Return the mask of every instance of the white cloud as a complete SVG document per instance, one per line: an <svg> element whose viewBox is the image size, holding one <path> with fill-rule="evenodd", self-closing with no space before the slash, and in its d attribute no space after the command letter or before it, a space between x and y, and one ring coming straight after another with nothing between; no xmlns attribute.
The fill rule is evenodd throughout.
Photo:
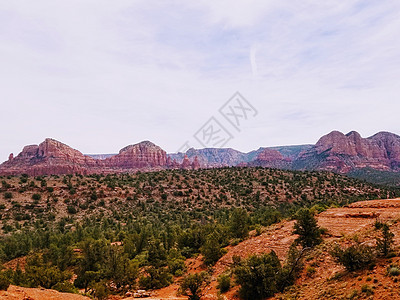
<svg viewBox="0 0 400 300"><path fill-rule="evenodd" d="M237 90L241 91L261 113L257 118L248 122L229 146L247 150L268 145L314 142L319 136L333 129L358 130L366 136L380 130L397 130L396 112L400 107L397 100L400 60L398 55L400 48L400 3L394 0L372 1L278 1L219 1L201 0L196 2L178 1L107 1L103 0L69 1L14 1L0 1L0 83L2 115L0 126L4 129L0 145L0 158L5 159L9 152L18 152L24 144L39 142L49 135L86 152L115 152L126 144L148 139L173 152L200 127ZM375 115L380 122L370 122Z"/></svg>

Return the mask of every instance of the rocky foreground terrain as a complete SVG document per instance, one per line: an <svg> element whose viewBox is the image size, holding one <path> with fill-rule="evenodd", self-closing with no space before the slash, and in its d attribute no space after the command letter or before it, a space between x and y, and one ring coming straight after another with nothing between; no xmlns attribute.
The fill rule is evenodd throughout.
<svg viewBox="0 0 400 300"><path fill-rule="evenodd" d="M295 285L284 293L275 295L274 299L400 299L400 294L397 275L392 276L387 273L388 266L400 266L400 256L378 259L375 265L371 268L350 273L334 261L329 251L335 244L348 245L355 242L373 245L379 232L374 225L377 220L388 223L394 235L394 251L399 254L400 240L400 199L388 199L357 202L346 207L328 209L317 216L319 226L326 229L323 243L307 254L302 273ZM292 233L294 221L284 221L263 229L261 234L257 235L253 231L249 238L234 246L230 246L226 248L227 253L218 261L212 270L211 280L204 290L203 299L236 299L237 287L232 287L230 291L217 298L217 279L219 275L227 271L231 265L233 256L247 257L254 254L267 253L274 249L280 259L284 260L291 244L297 236ZM33 289L10 286L8 290L0 292L0 299L33 299L37 300L52 299L58 300L69 299L90 299L82 296L60 293L55 291L40 289ZM153 291L151 299L187 299L187 297L177 296L179 277L175 284L163 289ZM185 260L189 273L197 273L207 269L202 262L202 256ZM119 297L115 296L109 299L136 299L133 297Z"/></svg>
<svg viewBox="0 0 400 300"><path fill-rule="evenodd" d="M323 243L306 256L304 268L301 276L293 287L286 292L275 296L271 299L358 299L400 299L400 290L398 286L397 277L388 276L387 267L391 265L400 265L400 257L389 259L379 259L376 265L371 270L363 270L352 273L347 272L341 265L337 264L329 253L334 244L347 245L357 242L373 245L379 232L373 227L377 219L391 225L391 230L394 234L395 249L400 250L400 199L391 199L389 200L377 200L357 202L343 208L333 208L319 214L317 218L319 226L327 230ZM297 236L293 234L294 221L284 221L264 230L261 235L252 237L235 246L229 246L227 254L216 263L210 284L205 289L203 299L217 299L217 277L230 269L234 255L244 258L254 254L268 253L272 250L276 252L279 258L284 261L290 246ZM156 292L159 300L174 296L173 292L178 290L178 285L172 292L170 288ZM192 272L198 272L206 269L197 261L187 261ZM236 294L238 288L235 288L223 295L223 299L239 299ZM366 293L362 291L365 286L369 287L373 293Z"/></svg>
<svg viewBox="0 0 400 300"><path fill-rule="evenodd" d="M369 199L400 197L400 191L396 188L379 186L345 176L328 172L306 172L260 168L242 168L236 167L193 170L167 170L129 174L42 176L30 177L26 175L0 177L0 284L6 280L13 285L6 293L11 300L11 293L26 293L29 297L36 299L30 291L41 294L40 287L65 292L81 292L101 299L106 293L118 299L134 295L137 290L144 290L155 298L177 297L176 292L183 277L204 270L210 271L211 283L204 288L205 294L216 295L215 281L219 274L228 270L233 255L244 257L250 254L268 252L272 246L281 258L285 257L288 245L294 239L292 218L297 210L305 206L319 211ZM332 226L342 226L344 234L351 228L358 230L352 218L360 224L365 221L374 222L378 214L360 214L357 208L355 213L333 221ZM328 230L325 240L337 235L340 230L323 224ZM238 287L234 287L226 295L232 297ZM14 286L36 287L40 289L31 290Z"/></svg>
<svg viewBox="0 0 400 300"><path fill-rule="evenodd" d="M15 175L26 174L35 176L46 175L81 174L94 174L127 173L141 171L152 171L166 169L187 169L210 168L232 166L257 166L284 169L303 170L323 170L346 174L361 170L374 170L380 172L398 173L400 169L400 136L386 132L381 132L369 138L363 138L355 131L345 134L335 131L323 137L314 145L288 146L284 147L264 148L245 153L232 149L216 149L212 148L200 149L190 149L185 153L168 154L160 147L148 141L128 146L120 150L118 154L86 155L64 144L53 139L47 139L40 144L27 146L16 156L10 153L9 160L0 165L0 175Z"/></svg>

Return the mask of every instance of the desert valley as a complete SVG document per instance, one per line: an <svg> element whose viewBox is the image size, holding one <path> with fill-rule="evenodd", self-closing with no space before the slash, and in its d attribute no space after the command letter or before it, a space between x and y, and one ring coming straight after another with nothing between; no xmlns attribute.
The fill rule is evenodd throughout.
<svg viewBox="0 0 400 300"><path fill-rule="evenodd" d="M363 1L226 0L134 0L11 0L0 2L0 300L311 300L400 300L400 136L398 116L400 109L400 0Z"/></svg>

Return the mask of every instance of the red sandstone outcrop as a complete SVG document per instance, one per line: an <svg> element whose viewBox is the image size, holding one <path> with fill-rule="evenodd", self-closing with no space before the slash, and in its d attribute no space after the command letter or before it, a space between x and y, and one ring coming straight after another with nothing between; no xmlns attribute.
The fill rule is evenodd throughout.
<svg viewBox="0 0 400 300"><path fill-rule="evenodd" d="M133 172L139 170L152 170L161 169L166 167L166 152L159 147L150 142L144 142L126 147L121 150L119 154L103 160L94 159L62 143L52 139L46 139L42 144L36 145L25 146L21 153L16 157L12 157L7 161L0 165L0 175L11 175L26 174L34 176L47 175L78 174L106 173Z"/></svg>
<svg viewBox="0 0 400 300"><path fill-rule="evenodd" d="M291 160L289 158L285 158L279 151L267 148L264 148L258 155L256 159L248 163L248 166L258 166L274 168L290 168L291 164Z"/></svg>
<svg viewBox="0 0 400 300"><path fill-rule="evenodd" d="M386 151L387 157L389 160L391 169L395 170L400 171L400 136L387 132L381 132L369 138L370 140L381 148L384 148Z"/></svg>
<svg viewBox="0 0 400 300"><path fill-rule="evenodd" d="M284 160L284 159L283 155L279 152L275 150L273 150L266 148L258 155L257 159L263 161L279 161Z"/></svg>
<svg viewBox="0 0 400 300"><path fill-rule="evenodd" d="M269 148L262 148L245 154L232 149L189 149L186 153L168 154L158 146L147 141L125 147L117 155L108 155L102 160L98 154L95 159L53 139L47 139L39 145L25 146L17 156L10 154L9 159L0 166L0 175L16 175L25 173L32 176L46 175L110 173L135 172L139 170L150 171L165 169L193 169L230 166L258 166L275 168L290 169L326 170L341 173L347 173L357 169L370 168L385 171L400 171L400 136L386 132L379 133L369 138L362 138L358 133L353 131L346 135L338 131L334 131L320 139L315 146L303 147L304 151L300 153L301 146L279 147L279 151Z"/></svg>
<svg viewBox="0 0 400 300"><path fill-rule="evenodd" d="M192 168L192 169L196 170L201 168L201 165L200 164L197 156L196 155L193 161L191 166Z"/></svg>
<svg viewBox="0 0 400 300"><path fill-rule="evenodd" d="M170 169L177 169L181 166L179 165L181 164L177 163L176 159L171 159L171 158L169 155L167 158L167 167Z"/></svg>
<svg viewBox="0 0 400 300"><path fill-rule="evenodd" d="M182 170L183 169L191 169L191 163L187 155L185 155L181 165Z"/></svg>
<svg viewBox="0 0 400 300"><path fill-rule="evenodd" d="M25 146L20 154L0 165L0 174L6 175L21 174L25 173L29 175L35 176L52 174L56 175L63 174L88 174L97 171L99 167L95 160L84 155L80 152L62 143L52 139L47 139L39 145L35 145Z"/></svg>
<svg viewBox="0 0 400 300"><path fill-rule="evenodd" d="M110 168L115 168L125 170L137 169L150 168L162 168L167 166L167 157L166 152L156 145L148 141L145 141L140 143L133 145L128 146L120 150L119 154L111 157L104 160L105 165Z"/></svg>
<svg viewBox="0 0 400 300"><path fill-rule="evenodd" d="M355 169L370 168L385 171L400 171L400 136L385 132L379 133L369 138L362 138L359 133L353 131L346 135L338 131L334 131L320 139L314 147L307 151L301 154L295 164L301 168L312 169L319 169L343 173L347 173Z"/></svg>

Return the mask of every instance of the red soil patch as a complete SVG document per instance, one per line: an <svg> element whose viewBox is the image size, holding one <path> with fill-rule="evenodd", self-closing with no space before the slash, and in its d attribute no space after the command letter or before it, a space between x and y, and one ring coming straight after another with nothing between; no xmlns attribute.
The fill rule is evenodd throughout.
<svg viewBox="0 0 400 300"><path fill-rule="evenodd" d="M24 257L22 257L16 258L3 264L4 268L9 269L11 269L15 271L19 263L19 265L22 271L25 271L26 257L25 255Z"/></svg>
<svg viewBox="0 0 400 300"><path fill-rule="evenodd" d="M53 290L49 290L37 288L28 288L13 286L11 285L7 291L0 291L0 299L15 300L90 300L90 298L83 296L74 294L66 293L61 293L57 291Z"/></svg>

